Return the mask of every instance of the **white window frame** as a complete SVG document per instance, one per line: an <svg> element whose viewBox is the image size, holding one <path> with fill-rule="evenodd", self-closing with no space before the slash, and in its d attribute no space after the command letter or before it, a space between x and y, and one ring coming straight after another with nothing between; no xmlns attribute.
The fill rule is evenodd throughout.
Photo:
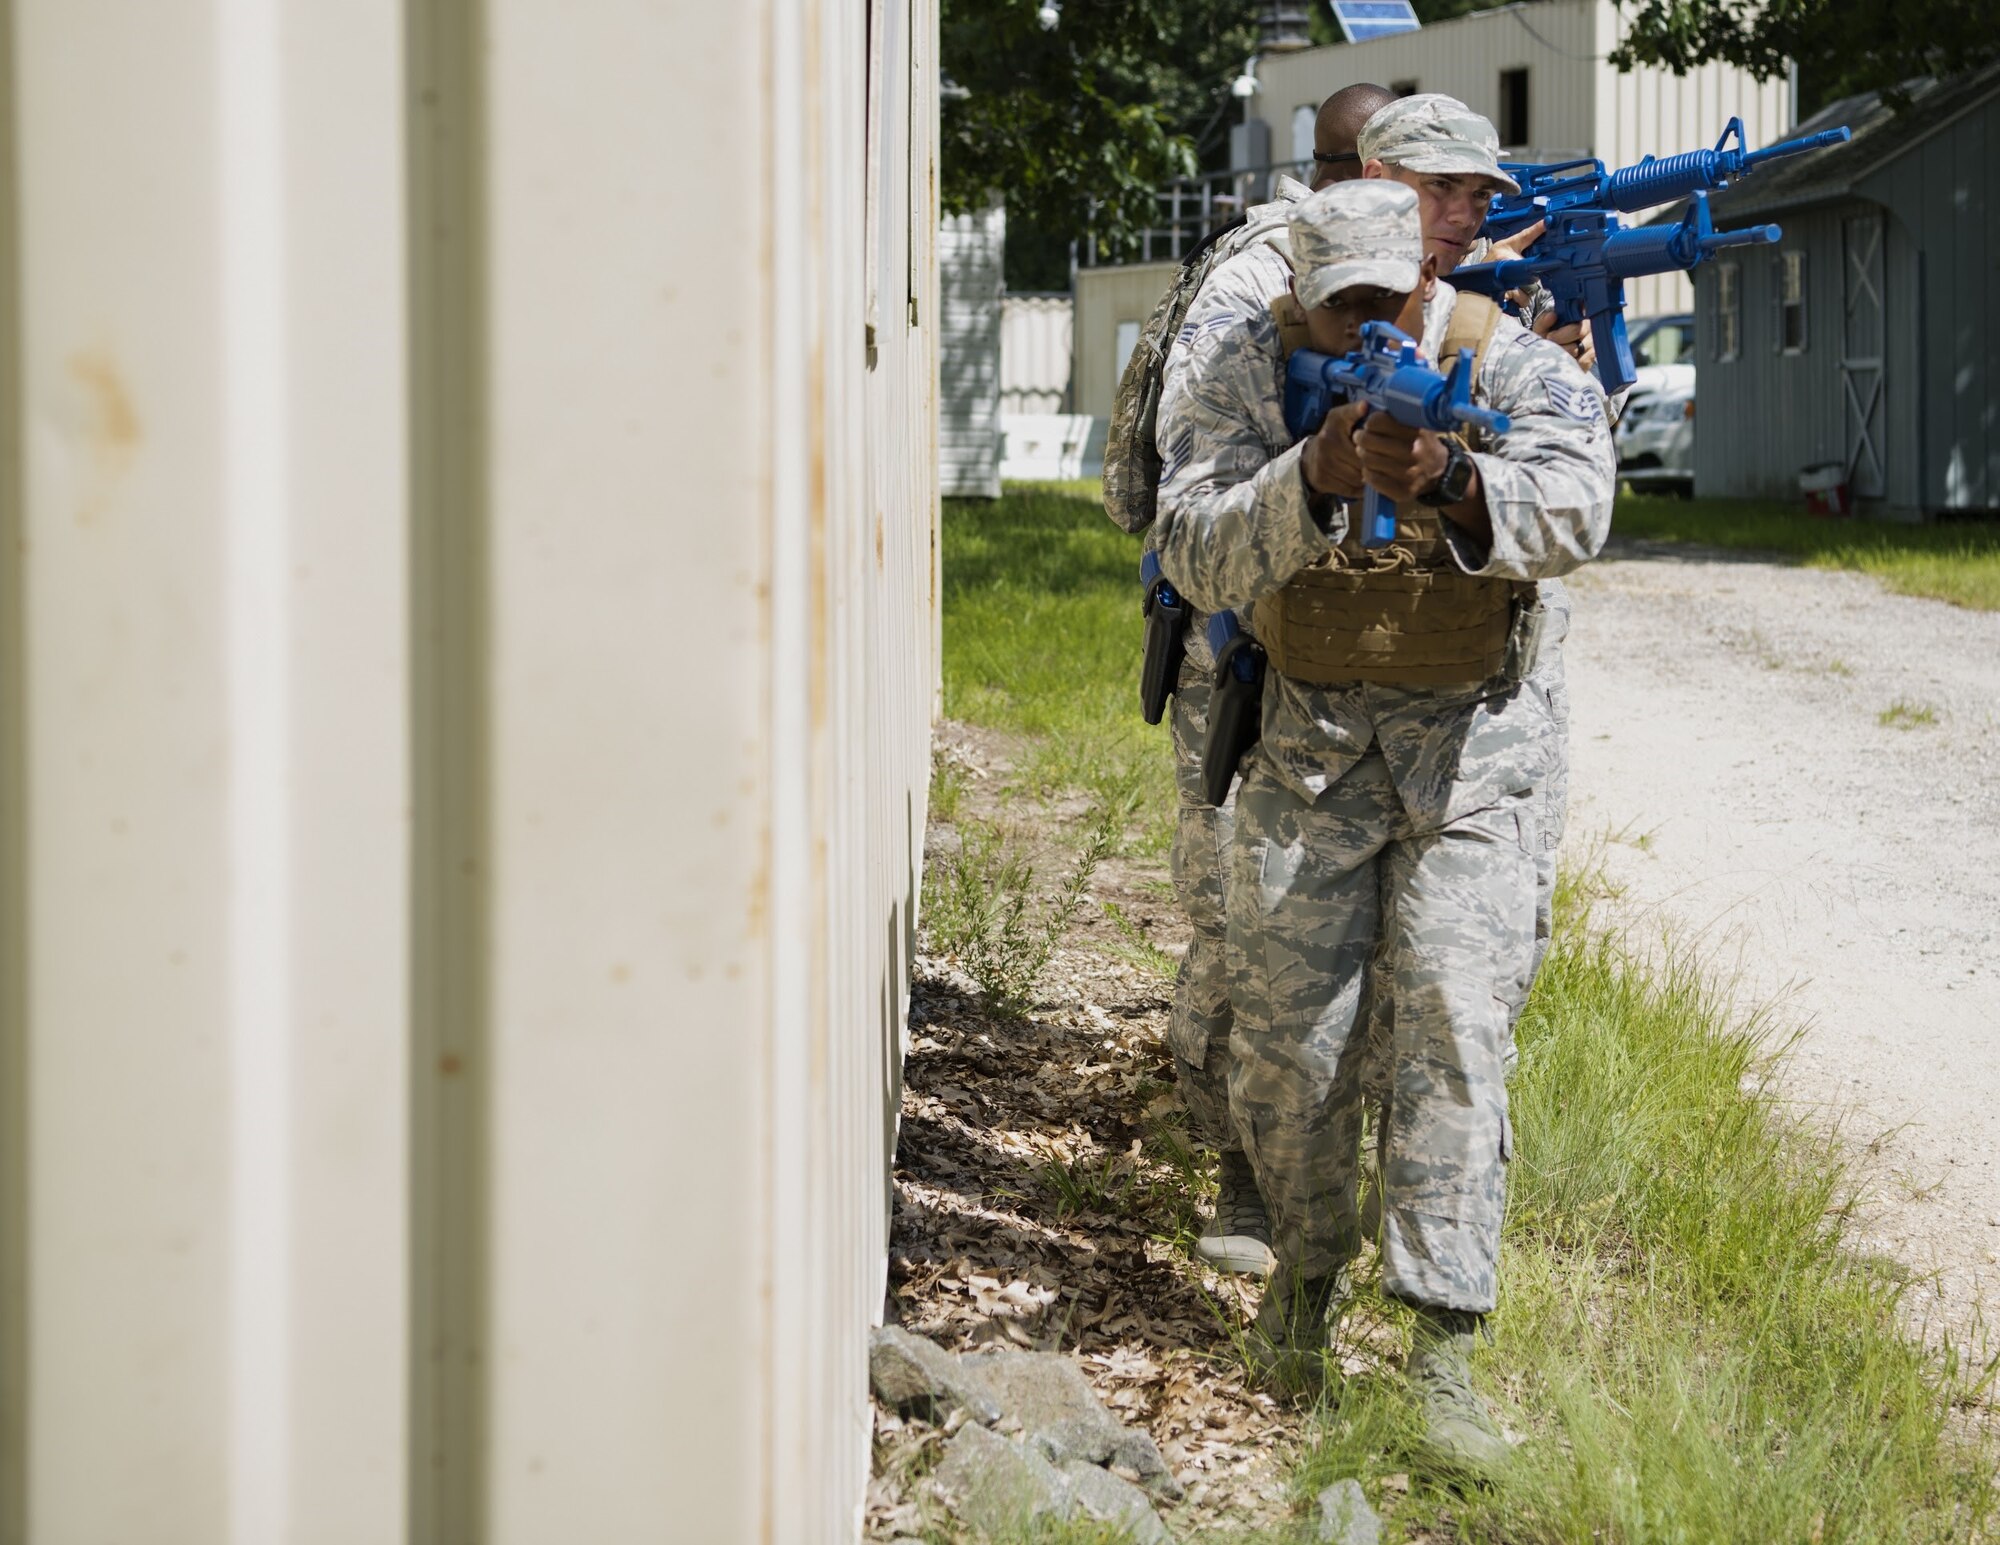
<svg viewBox="0 0 2000 1545"><path fill-rule="evenodd" d="M1715 363L1735 362L1741 355L1741 267L1737 262L1717 262L1711 293L1711 356Z"/></svg>
<svg viewBox="0 0 2000 1545"><path fill-rule="evenodd" d="M1783 356L1797 356L1805 354L1809 348L1807 256L1803 249L1780 249L1774 257L1771 269L1773 341L1773 351ZM1796 338L1790 324L1796 317Z"/></svg>

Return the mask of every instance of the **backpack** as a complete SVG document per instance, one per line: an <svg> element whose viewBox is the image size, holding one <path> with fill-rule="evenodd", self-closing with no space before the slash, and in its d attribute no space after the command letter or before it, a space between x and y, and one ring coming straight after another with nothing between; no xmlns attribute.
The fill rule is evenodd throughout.
<svg viewBox="0 0 2000 1545"><path fill-rule="evenodd" d="M1172 283L1142 327L1116 390L1103 459L1103 501L1108 518L1129 534L1137 534L1152 524L1156 516L1158 483L1162 467L1156 435L1165 359L1210 270L1239 250L1232 237L1248 223L1241 217L1206 236L1184 259Z"/></svg>

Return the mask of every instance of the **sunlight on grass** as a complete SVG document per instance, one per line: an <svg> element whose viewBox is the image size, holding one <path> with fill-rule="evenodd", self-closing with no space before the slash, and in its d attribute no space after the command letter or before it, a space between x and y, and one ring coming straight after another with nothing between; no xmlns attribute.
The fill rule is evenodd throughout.
<svg viewBox="0 0 2000 1545"><path fill-rule="evenodd" d="M2000 610L2000 522L1955 521L1919 525L1854 518L1820 518L1803 513L1793 505L1752 501L1690 500L1625 493L1618 499L1612 526L1614 537L1693 542L1730 549L1772 553L1794 558L1811 567L1873 574L1896 593L1942 600L1971 609Z"/></svg>
<svg viewBox="0 0 2000 1545"><path fill-rule="evenodd" d="M1523 1065L1510 1090L1517 1138L1496 1344L1483 1358L1486 1387L1501 1394L1524 1441L1500 1483L1468 1495L1419 1483L1397 1521L1410 1528L1448 1523L1467 1540L1702 1542L1946 1540L1974 1537L1994 1519L1992 1455L1953 1427L1953 1403L1980 1395L1991 1371L1912 1343L1897 1319L1898 1274L1873 1270L1847 1244L1850 1183L1838 1147L1791 1116L1769 1091L1766 1026L1741 1022L1696 957L1674 953L1648 964L1593 929L1578 887L1567 881L1559 901L1559 933L1520 1029ZM1381 1406L1394 1391L1357 1382L1323 1420L1331 1431L1300 1480L1307 1489L1340 1472L1380 1480L1408 1466Z"/></svg>
<svg viewBox="0 0 2000 1545"><path fill-rule="evenodd" d="M1103 513L1096 482L1064 484L1011 485L1001 501L946 501L943 514L944 706L947 715L1034 737L1038 740L1027 773L1045 789L1077 788L1109 803L1139 802L1138 851L1162 855L1171 836L1173 801L1172 757L1167 728L1144 724L1137 705L1140 628L1139 541L1114 527Z"/></svg>
<svg viewBox="0 0 2000 1545"><path fill-rule="evenodd" d="M1355 1475L1389 1517L1389 1537L1491 1542L1810 1543L1987 1539L1996 1519L1993 1454L1954 1413L1987 1400L1992 1369L1951 1351L1929 1352L1903 1333L1897 1299L1908 1276L1858 1253L1848 1234L1851 1186L1839 1147L1788 1113L1770 1092L1769 1026L1743 1019L1696 957L1671 950L1630 951L1590 924L1588 887L1568 876L1558 898L1558 934L1519 1030L1523 1064L1510 1089L1516 1142L1496 1344L1477 1358L1482 1382L1523 1442L1496 1483L1470 1490L1437 1487L1412 1470L1410 1420L1393 1377L1347 1379L1308 1417L1296 1491L1302 1507L1331 1480ZM1172 832L1173 792L1166 734L1137 717L1138 545L1102 517L1094 484L1014 488L997 504L948 504L945 514L945 687L948 713L1037 738L1032 769L1052 783L1133 796L1155 852ZM1788 511L1624 499L1619 532L1787 552L1816 564L1881 573L1892 585L1973 605L2000 606L2000 536L1975 527L1909 528L1811 521ZM1113 1170L1043 1175L1076 1208L1120 1202ZM1364 1294L1350 1318L1378 1329L1404 1313ZM1898 702L1883 723L1927 724L1934 711ZM1624 832L1617 839L1645 848L1651 834Z"/></svg>

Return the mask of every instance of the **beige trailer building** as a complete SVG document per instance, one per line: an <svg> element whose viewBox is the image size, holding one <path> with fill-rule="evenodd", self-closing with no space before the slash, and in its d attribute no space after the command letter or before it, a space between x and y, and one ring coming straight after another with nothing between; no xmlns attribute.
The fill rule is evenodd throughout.
<svg viewBox="0 0 2000 1545"><path fill-rule="evenodd" d="M0 0L0 1540L9 1545L394 1545L850 1540L869 1459L864 1332L883 1301L885 1199L936 687L935 7L931 0L778 0L707 6L525 0Z"/></svg>

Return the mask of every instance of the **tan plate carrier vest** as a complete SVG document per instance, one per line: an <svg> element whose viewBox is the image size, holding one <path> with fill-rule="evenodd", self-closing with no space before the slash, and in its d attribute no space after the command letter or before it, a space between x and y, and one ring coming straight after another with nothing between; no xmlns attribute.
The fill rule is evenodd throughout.
<svg viewBox="0 0 2000 1545"><path fill-rule="evenodd" d="M1363 549L1352 532L1336 550L1250 609L1251 630L1266 649L1271 666L1294 679L1323 686L1369 683L1418 687L1472 685L1500 674L1506 664L1516 593L1530 588L1510 581L1467 575L1453 562L1442 535L1440 513L1426 506L1405 504L1398 509L1397 538L1385 549ZM1497 304L1479 295L1461 294L1455 304L1440 358L1452 362L1462 348L1472 348L1475 383L1500 314ZM1305 317L1295 297L1288 292L1270 303L1285 357L1306 344Z"/></svg>

